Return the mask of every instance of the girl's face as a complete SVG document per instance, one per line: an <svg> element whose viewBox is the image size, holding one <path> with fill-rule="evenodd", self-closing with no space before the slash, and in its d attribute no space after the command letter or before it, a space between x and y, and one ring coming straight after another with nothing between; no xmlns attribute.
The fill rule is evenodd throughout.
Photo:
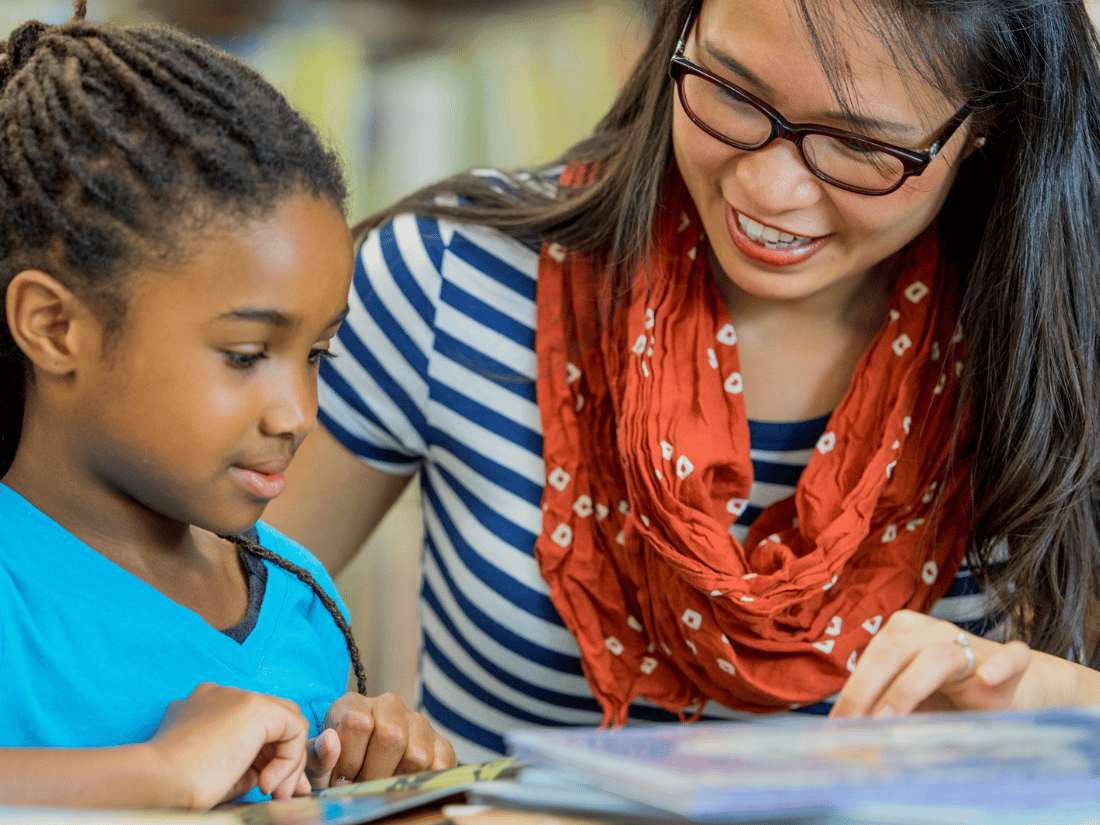
<svg viewBox="0 0 1100 825"><path fill-rule="evenodd" d="M299 444L315 425L318 365L345 314L353 264L352 240L342 215L330 202L300 195L288 198L270 217L254 223L210 226L196 241L197 254L177 269L136 273L129 296L126 320L101 359L93 362L82 377L83 432L75 449L78 469L107 506L198 526L219 534L248 529L283 487L283 473Z"/></svg>
<svg viewBox="0 0 1100 825"><path fill-rule="evenodd" d="M757 151L738 150L708 135L688 118L677 97L674 103L673 144L678 166L708 235L716 277L729 279L722 289L770 301L791 301L851 294L865 283L873 268L914 239L936 216L952 183L966 143L967 125L957 130L922 175L908 178L898 190L885 196L865 196L842 190L818 179L805 167L794 144L781 138ZM905 148L924 150L965 101L945 99L912 70L899 71L884 45L855 22L837 21L851 75L850 106L866 126L854 128L837 98L793 4L785 0L705 0L687 39L685 57L769 103L790 122L819 124L859 133ZM751 222L814 241L786 251L770 246ZM836 3L837 14L844 14L844 3Z"/></svg>

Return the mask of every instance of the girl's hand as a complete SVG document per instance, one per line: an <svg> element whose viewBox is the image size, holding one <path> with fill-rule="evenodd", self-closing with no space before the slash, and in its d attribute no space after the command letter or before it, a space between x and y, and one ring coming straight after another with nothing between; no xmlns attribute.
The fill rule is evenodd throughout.
<svg viewBox="0 0 1100 825"><path fill-rule="evenodd" d="M258 785L261 791L279 800L311 791L305 775L308 724L295 703L275 697L207 683L199 685L187 698L171 704L156 735L148 744L165 761L165 775L178 785L179 807L207 810L220 802L234 799Z"/></svg>
<svg viewBox="0 0 1100 825"><path fill-rule="evenodd" d="M869 643L833 706L830 717L889 716L902 715L917 711L948 710L990 710L1072 703L1075 683L1064 661L1034 653L1021 640L1002 644L965 633L974 661L970 669L964 645L954 640L963 631L955 625L914 611L904 610L894 613Z"/></svg>
<svg viewBox="0 0 1100 825"><path fill-rule="evenodd" d="M392 692L371 698L349 692L332 704L325 720L325 730L310 744L308 772L315 790L337 784L383 778L398 774L450 768L458 762L449 741L437 734L423 716L406 708Z"/></svg>

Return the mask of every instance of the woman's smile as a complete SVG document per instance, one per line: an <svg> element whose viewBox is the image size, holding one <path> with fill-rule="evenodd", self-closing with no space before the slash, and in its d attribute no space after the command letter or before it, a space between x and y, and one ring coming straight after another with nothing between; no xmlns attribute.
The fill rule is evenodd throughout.
<svg viewBox="0 0 1100 825"><path fill-rule="evenodd" d="M724 295L784 304L811 301L818 315L842 317L851 298L867 289L887 289L869 283L882 264L924 231L935 218L953 181L955 167L966 141L966 128L958 130L923 175L907 179L895 192L875 197L848 191L822 181L807 167L795 143L779 138L756 150L741 150L720 141L691 120L677 97L673 103L673 146L677 166L698 212L710 244L714 275ZM945 98L908 67L899 67L870 30L853 28L842 45L849 58L848 96L840 100L812 42L786 4L766 0L704 1L686 40L685 57L721 78L739 84L795 122L820 123L829 128L847 128L851 119L886 125L867 137L918 149L959 107L959 101ZM784 60L775 60L775 43L784 43Z"/></svg>
<svg viewBox="0 0 1100 825"><path fill-rule="evenodd" d="M817 237L797 235L760 222L734 209L727 203L726 208L726 223L732 241L741 253L755 262L777 267L792 266L810 258L827 244L830 236L826 235Z"/></svg>

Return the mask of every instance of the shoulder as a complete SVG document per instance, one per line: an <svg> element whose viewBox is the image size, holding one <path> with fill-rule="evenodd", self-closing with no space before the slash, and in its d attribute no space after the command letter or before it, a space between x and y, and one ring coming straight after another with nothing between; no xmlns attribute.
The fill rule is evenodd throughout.
<svg viewBox="0 0 1100 825"><path fill-rule="evenodd" d="M263 522L257 522L256 527L259 544L277 555L308 572L324 590L335 597L337 593L333 580L320 561L310 552L301 545Z"/></svg>
<svg viewBox="0 0 1100 825"><path fill-rule="evenodd" d="M364 241L357 260L354 291L358 298L346 325L357 330L367 318L381 330L395 326L420 344L420 350L428 352L435 341L434 334L453 311L489 323L501 313L511 317L533 314L539 261L539 244L482 224L457 222L453 219L402 214L372 232ZM388 331L389 340L395 340L393 330Z"/></svg>
<svg viewBox="0 0 1100 825"><path fill-rule="evenodd" d="M431 209L426 201L422 212L412 208L391 218L369 232L360 248L360 261L365 266L403 264L416 270L428 268L441 273L449 253L474 266L491 269L498 265L530 269L532 257L536 263L541 244L540 238L496 229L477 217L485 212L468 198L459 194L457 182L455 191L445 190L433 197ZM552 196L556 190L558 172L538 173L508 173L493 169L474 169L463 180L485 186L486 190L514 199L517 205L523 201L523 192L537 192L544 196Z"/></svg>

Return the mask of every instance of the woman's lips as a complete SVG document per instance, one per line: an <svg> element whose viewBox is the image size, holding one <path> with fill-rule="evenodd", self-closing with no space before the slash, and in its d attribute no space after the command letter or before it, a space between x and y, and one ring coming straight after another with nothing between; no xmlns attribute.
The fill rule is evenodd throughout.
<svg viewBox="0 0 1100 825"><path fill-rule="evenodd" d="M230 468L233 474L245 491L260 499L273 499L280 495L286 485L283 472L268 473L258 470L235 465Z"/></svg>
<svg viewBox="0 0 1100 825"><path fill-rule="evenodd" d="M829 235L811 239L796 238L788 248L783 248L767 245L764 239L758 240L748 235L738 218L738 213L727 203L725 208L727 227L732 241L739 251L750 260L770 266L781 267L791 266L803 262L815 254L828 243Z"/></svg>

